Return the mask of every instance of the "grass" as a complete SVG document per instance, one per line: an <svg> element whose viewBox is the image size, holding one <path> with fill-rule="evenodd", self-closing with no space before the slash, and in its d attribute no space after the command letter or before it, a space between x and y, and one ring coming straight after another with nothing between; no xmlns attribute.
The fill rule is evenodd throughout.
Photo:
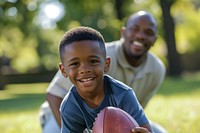
<svg viewBox="0 0 200 133"><path fill-rule="evenodd" d="M169 133L199 133L200 131L200 103L200 73L196 73L198 74L187 75L189 74L183 76L180 78L166 78L166 79L160 90L158 92L152 99L149 103L145 111L149 118L154 121L159 123L168 130Z"/></svg>
<svg viewBox="0 0 200 133"><path fill-rule="evenodd" d="M185 75L180 78L171 78L167 77L157 94L154 96L145 109L147 116L152 120L159 123L168 130L169 133L199 133L200 131L199 124L200 126L200 73L196 73L198 74ZM46 88L49 84L44 83L42 84L25 84L11 85L7 85L5 90L0 91L0 128L2 133L41 133L41 129L38 116L40 104L44 101Z"/></svg>
<svg viewBox="0 0 200 133"><path fill-rule="evenodd" d="M33 133L40 133L41 131L38 114L40 105L44 101L46 88L48 84L22 84L18 85L8 85L5 90L0 91L0 128L2 133L28 133L26 132Z"/></svg>

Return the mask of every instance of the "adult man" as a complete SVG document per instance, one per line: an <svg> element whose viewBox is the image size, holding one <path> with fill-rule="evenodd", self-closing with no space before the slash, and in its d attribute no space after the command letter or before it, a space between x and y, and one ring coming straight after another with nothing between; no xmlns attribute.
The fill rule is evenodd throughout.
<svg viewBox="0 0 200 133"><path fill-rule="evenodd" d="M133 88L140 103L144 108L150 99L157 91L163 81L165 76L166 70L163 64L158 57L149 52L149 50L154 44L157 38L157 25L156 21L152 15L144 11L140 11L135 13L129 17L125 25L121 30L121 39L118 41L107 43L106 49L108 54L111 58L111 65L108 74L113 77L123 82L132 88ZM49 104L57 122L60 127L61 124L60 119L60 115L59 110L60 104L64 96L70 88L72 84L71 83L68 78L65 78L58 72L48 88L47 95L47 100ZM154 132L167 132L160 128L152 122L152 127L154 128ZM44 133L46 129L49 129L57 124L49 124L52 126L48 126L48 123L44 123L44 127L43 129ZM48 133L52 132L54 133L59 132L59 127L57 127L58 131L53 131L54 128L49 131L47 131ZM54 123L56 123L54 118L50 117L47 119L53 119Z"/></svg>

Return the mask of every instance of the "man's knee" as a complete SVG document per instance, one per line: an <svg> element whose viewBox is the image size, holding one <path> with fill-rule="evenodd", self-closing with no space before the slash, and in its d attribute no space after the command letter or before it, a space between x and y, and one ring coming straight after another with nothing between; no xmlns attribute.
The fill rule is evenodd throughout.
<svg viewBox="0 0 200 133"><path fill-rule="evenodd" d="M48 102L45 102L41 105L39 115L40 122L42 129L42 133L60 133L60 128L57 122L56 121L54 116L49 106Z"/></svg>

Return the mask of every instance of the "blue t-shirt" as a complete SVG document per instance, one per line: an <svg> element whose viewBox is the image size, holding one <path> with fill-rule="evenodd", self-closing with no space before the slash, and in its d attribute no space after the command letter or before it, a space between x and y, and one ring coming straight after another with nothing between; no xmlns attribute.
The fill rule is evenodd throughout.
<svg viewBox="0 0 200 133"><path fill-rule="evenodd" d="M60 107L62 123L61 133L82 133L86 128L91 130L93 126L93 122L94 122L97 115L102 109L108 106L112 106L120 108L128 113L136 120L139 125L143 125L149 123L148 119L147 118L144 113L143 109L139 103L132 88L129 87L123 83L114 79L107 75L105 76L104 77L104 90L105 88L104 94L105 92L104 98L101 103L97 108L90 108L84 101L77 92L75 87L74 85L65 97L61 104L61 109Z"/></svg>

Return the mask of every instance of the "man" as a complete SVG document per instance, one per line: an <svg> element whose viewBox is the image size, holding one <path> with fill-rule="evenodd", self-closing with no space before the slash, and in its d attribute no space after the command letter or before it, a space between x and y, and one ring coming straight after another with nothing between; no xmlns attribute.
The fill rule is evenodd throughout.
<svg viewBox="0 0 200 133"><path fill-rule="evenodd" d="M158 57L149 52L150 49L154 44L157 38L157 24L155 18L150 14L144 11L140 11L131 15L126 22L125 26L121 30L121 39L107 44L106 45L107 54L111 57L111 64L108 74L113 77L123 82L134 90L138 99L140 103L144 108L150 99L157 91L164 79L166 71L164 65ZM47 122L44 122L43 133L49 129L48 133L55 133L60 132L59 126L61 126L60 114L59 110L60 104L63 98L70 88L72 84L68 78L64 78L58 70L56 75L51 83L48 88L47 93L47 99L48 103L45 103L47 110L49 104L51 109L48 113L50 117L44 117L48 115L41 115L45 118L47 118ZM163 133L166 132L162 127L152 122L151 125L155 132ZM56 120L58 124L57 128L58 131L53 131L56 124ZM51 110L54 114L52 116ZM52 121L55 124L51 124ZM55 116L55 119L52 117ZM42 119L43 121L46 119Z"/></svg>

